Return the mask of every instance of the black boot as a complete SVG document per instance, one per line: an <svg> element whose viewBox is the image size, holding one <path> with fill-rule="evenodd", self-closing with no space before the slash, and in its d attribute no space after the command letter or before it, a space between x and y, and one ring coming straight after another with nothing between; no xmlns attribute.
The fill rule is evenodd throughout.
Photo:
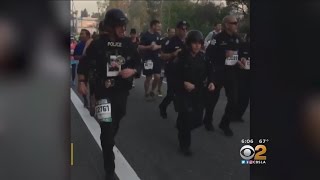
<svg viewBox="0 0 320 180"><path fill-rule="evenodd" d="M191 152L190 148L184 147L180 147L180 151L184 156L189 157L193 155L192 150Z"/></svg>
<svg viewBox="0 0 320 180"><path fill-rule="evenodd" d="M115 173L106 173L105 180L117 180Z"/></svg>
<svg viewBox="0 0 320 180"><path fill-rule="evenodd" d="M230 128L229 126L226 126L222 124L220 124L219 127L222 131L223 129L223 131L225 135L226 136L230 137L233 136L233 132Z"/></svg>
<svg viewBox="0 0 320 180"><path fill-rule="evenodd" d="M208 132L209 131L213 132L214 130L214 125L213 127L212 123L204 123L205 128Z"/></svg>
<svg viewBox="0 0 320 180"><path fill-rule="evenodd" d="M167 115L166 108L162 106L161 105L160 103L159 108L160 112L160 116L164 119L168 118L167 117Z"/></svg>

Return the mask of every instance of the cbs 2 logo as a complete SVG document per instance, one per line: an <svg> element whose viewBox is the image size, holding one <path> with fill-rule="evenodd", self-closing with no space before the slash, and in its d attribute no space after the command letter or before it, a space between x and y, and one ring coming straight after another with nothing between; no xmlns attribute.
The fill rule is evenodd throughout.
<svg viewBox="0 0 320 180"><path fill-rule="evenodd" d="M258 145L253 148L252 146L248 145L244 145L240 150L240 156L245 160L249 160L253 158L255 159L253 160L266 160L266 156L264 154L266 153L267 149L265 145Z"/></svg>

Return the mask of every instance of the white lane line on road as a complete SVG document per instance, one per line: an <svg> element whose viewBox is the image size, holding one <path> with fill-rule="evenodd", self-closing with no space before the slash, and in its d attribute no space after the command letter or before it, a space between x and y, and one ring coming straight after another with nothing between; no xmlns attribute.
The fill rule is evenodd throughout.
<svg viewBox="0 0 320 180"><path fill-rule="evenodd" d="M167 84L167 82L163 80L162 82L165 84ZM141 75L143 77L147 77L145 75ZM152 80L154 79L153 77Z"/></svg>
<svg viewBox="0 0 320 180"><path fill-rule="evenodd" d="M101 131L98 122L92 117L90 115L88 110L84 108L83 104L77 95L72 88L70 88L71 92L71 100L75 107L79 113L82 119L88 128L90 132L101 149L100 136ZM130 165L123 156L119 150L115 145L113 149L115 156L115 171L120 180L140 180L136 173Z"/></svg>

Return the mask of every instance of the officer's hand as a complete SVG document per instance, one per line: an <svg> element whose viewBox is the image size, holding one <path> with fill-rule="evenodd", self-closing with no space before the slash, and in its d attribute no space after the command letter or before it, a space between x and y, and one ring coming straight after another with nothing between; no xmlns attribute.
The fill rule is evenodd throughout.
<svg viewBox="0 0 320 180"><path fill-rule="evenodd" d="M234 55L234 51L228 50L226 52L226 58L231 57Z"/></svg>
<svg viewBox="0 0 320 180"><path fill-rule="evenodd" d="M177 57L179 52L181 51L181 49L177 49L173 54L174 57Z"/></svg>
<svg viewBox="0 0 320 180"><path fill-rule="evenodd" d="M157 50L161 48L161 46L159 45L154 44L152 48L153 51Z"/></svg>
<svg viewBox="0 0 320 180"><path fill-rule="evenodd" d="M194 84L193 84L189 82L186 82L185 80L184 85L185 89L189 92L190 92L195 89L195 88Z"/></svg>
<svg viewBox="0 0 320 180"><path fill-rule="evenodd" d="M136 71L134 69L130 69L128 68L123 70L119 73L121 77L125 79L130 77L134 75Z"/></svg>
<svg viewBox="0 0 320 180"><path fill-rule="evenodd" d="M215 85L213 83L209 83L208 88L209 91L214 91L215 89Z"/></svg>
<svg viewBox="0 0 320 180"><path fill-rule="evenodd" d="M79 82L78 85L78 92L82 95L87 95L88 91L85 83L83 82Z"/></svg>
<svg viewBox="0 0 320 180"><path fill-rule="evenodd" d="M240 68L241 69L245 69L246 58L245 60L245 58L241 58L241 61L236 62L239 64Z"/></svg>
<svg viewBox="0 0 320 180"><path fill-rule="evenodd" d="M154 44L152 44L148 46L149 51L150 50L153 50L154 48Z"/></svg>

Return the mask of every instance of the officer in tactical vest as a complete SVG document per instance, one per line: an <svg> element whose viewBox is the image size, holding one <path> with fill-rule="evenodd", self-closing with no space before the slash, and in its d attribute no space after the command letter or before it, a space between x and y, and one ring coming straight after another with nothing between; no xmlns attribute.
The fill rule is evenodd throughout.
<svg viewBox="0 0 320 180"><path fill-rule="evenodd" d="M84 61L79 64L78 72L79 82L78 89L81 94L87 94L87 89L86 85L87 78L86 76L90 70L96 73L94 78L95 84L94 92L96 101L95 113L95 117L100 124L101 130L101 136L100 136L104 162L104 166L106 174L106 179L115 179L115 168L113 148L114 144L114 138L118 130L120 120L125 116L126 112L127 97L132 86L133 79L140 71L140 58L136 48L129 38L125 37L126 26L128 22L127 18L121 10L117 9L112 9L106 12L104 23L104 29L106 33L100 35L98 39L93 41L87 50L86 54L88 61Z"/></svg>
<svg viewBox="0 0 320 180"><path fill-rule="evenodd" d="M201 50L204 45L204 39L202 33L199 31L193 30L188 32L186 39L186 47L178 54L176 70L177 80L177 85L175 91L176 96L175 99L177 105L178 115L177 121L178 137L179 141L180 149L184 156L189 156L193 154L190 149L191 141L191 131L198 127L202 124L202 120L204 107L204 96L206 91L214 92L215 86L215 80L213 74L213 70L211 62L206 60L205 55Z"/></svg>

